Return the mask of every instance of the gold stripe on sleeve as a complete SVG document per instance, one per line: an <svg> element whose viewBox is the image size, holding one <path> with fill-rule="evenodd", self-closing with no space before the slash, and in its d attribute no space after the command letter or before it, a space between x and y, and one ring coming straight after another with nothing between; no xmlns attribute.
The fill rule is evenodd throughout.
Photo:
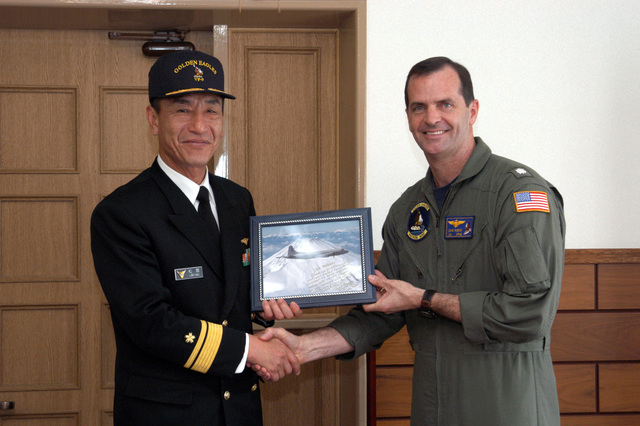
<svg viewBox="0 0 640 426"><path fill-rule="evenodd" d="M223 327L219 324L207 323L208 331L201 350L196 359L191 369L203 373L207 373L213 362L216 356L221 343L223 332Z"/></svg>
<svg viewBox="0 0 640 426"><path fill-rule="evenodd" d="M184 365L185 368L191 368L198 355L199 354L204 341L206 340L207 330L207 323L201 319L201 330L199 334L198 340L188 360Z"/></svg>

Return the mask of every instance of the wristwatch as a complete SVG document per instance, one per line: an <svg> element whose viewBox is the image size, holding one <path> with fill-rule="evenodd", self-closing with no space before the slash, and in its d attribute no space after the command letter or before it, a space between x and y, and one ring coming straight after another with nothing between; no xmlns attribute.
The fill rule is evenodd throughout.
<svg viewBox="0 0 640 426"><path fill-rule="evenodd" d="M431 301L433 296L437 291L429 289L424 292L421 303L421 305L419 308L419 313L424 316L428 318L434 318L438 315L434 311L430 309L431 305Z"/></svg>

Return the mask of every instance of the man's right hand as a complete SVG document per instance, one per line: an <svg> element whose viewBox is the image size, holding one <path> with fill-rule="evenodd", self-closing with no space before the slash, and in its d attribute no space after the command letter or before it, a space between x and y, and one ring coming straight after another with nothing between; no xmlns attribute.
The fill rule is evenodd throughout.
<svg viewBox="0 0 640 426"><path fill-rule="evenodd" d="M251 366L259 375L267 380L276 381L291 373L298 375L300 372L300 363L298 359L287 345L278 339L273 339L265 341L253 335L249 335L250 340L249 345L249 352L247 358L247 364ZM259 366L259 371L252 367L255 365Z"/></svg>
<svg viewBox="0 0 640 426"><path fill-rule="evenodd" d="M331 327L325 327L300 336L293 334L282 328L276 327L270 327L256 336L259 340L268 342L279 341L286 345L290 349L297 359L300 365L308 362L326 358L353 351L354 347L344 339L340 333ZM274 380L274 378L262 364L257 363L247 362L248 366L252 368L261 377L265 380Z"/></svg>

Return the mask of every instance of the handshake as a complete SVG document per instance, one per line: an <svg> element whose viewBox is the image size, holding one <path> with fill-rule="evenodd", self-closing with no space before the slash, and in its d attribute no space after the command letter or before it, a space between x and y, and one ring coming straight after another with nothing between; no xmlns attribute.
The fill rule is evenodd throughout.
<svg viewBox="0 0 640 426"><path fill-rule="evenodd" d="M289 374L293 373L299 375L301 365L307 362L325 358L353 351L354 347L335 329L328 327L322 328L301 336L295 335L282 328L272 327L260 333L250 336L249 352L247 358L247 366L253 370L265 381L277 381ZM263 317L274 319L296 318L302 316L302 311L294 301L288 306L284 300L277 300L263 301Z"/></svg>
<svg viewBox="0 0 640 426"><path fill-rule="evenodd" d="M252 368L264 381L276 381L293 372L297 375L300 373L300 365L304 363L302 354L298 352L300 338L281 328L271 327L255 335L250 335L250 341L247 359L247 367ZM269 319L281 319L298 318L303 314L301 308L293 301L289 306L283 299L263 301L263 317Z"/></svg>
<svg viewBox="0 0 640 426"><path fill-rule="evenodd" d="M247 366L253 370L265 381L276 381L291 373L299 374L301 365L307 362L330 357L354 351L355 349L336 329L329 327L321 328L300 336L292 334L284 329L276 327L271 327L260 333L250 336L249 352L247 358ZM391 313L419 307L424 289L417 288L406 282L398 280L389 280L378 270L375 274L368 277L370 283L376 287L377 293L377 299L376 303L361 306L366 311L380 311L386 313ZM303 314L301 308L293 301L289 306L284 299L263 301L263 316L266 320L298 318Z"/></svg>

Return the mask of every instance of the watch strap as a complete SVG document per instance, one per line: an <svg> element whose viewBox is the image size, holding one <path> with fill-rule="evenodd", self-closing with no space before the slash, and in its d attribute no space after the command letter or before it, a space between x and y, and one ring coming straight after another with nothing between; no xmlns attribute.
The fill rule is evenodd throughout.
<svg viewBox="0 0 640 426"><path fill-rule="evenodd" d="M428 318L434 318L438 315L434 311L430 309L431 307L431 302L432 298L436 291L431 289L427 289L424 293L421 301L421 305L419 309L419 313L424 316Z"/></svg>
<svg viewBox="0 0 640 426"><path fill-rule="evenodd" d="M258 314L252 313L251 316L251 321L265 328L271 327L274 326L275 322L274 320L267 321Z"/></svg>

